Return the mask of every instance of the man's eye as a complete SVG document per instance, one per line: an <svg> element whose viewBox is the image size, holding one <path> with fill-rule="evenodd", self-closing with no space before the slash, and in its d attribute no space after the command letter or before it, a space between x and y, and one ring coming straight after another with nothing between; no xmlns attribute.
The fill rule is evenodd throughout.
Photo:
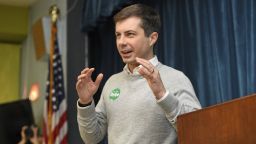
<svg viewBox="0 0 256 144"><path fill-rule="evenodd" d="M136 34L132 33L128 33L127 35L128 37L132 37Z"/></svg>
<svg viewBox="0 0 256 144"><path fill-rule="evenodd" d="M116 34L116 38L117 40L120 36L120 34Z"/></svg>

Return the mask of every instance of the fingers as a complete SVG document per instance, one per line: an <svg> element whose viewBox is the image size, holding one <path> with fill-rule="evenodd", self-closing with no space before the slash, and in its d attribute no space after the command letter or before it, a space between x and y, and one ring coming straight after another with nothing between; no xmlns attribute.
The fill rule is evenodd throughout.
<svg viewBox="0 0 256 144"><path fill-rule="evenodd" d="M34 137L37 137L38 133L38 129L39 128L36 127L32 128L34 135Z"/></svg>
<svg viewBox="0 0 256 144"><path fill-rule="evenodd" d="M27 126L23 126L21 132L21 137L24 138L25 138L25 130L29 127Z"/></svg>
<svg viewBox="0 0 256 144"><path fill-rule="evenodd" d="M152 78L153 76L151 72L150 72L145 68L140 68L138 72L144 77L147 78Z"/></svg>
<svg viewBox="0 0 256 144"><path fill-rule="evenodd" d="M85 68L77 78L77 80L82 79L88 77L86 78L90 78L92 74L92 72L96 69L92 68L86 68L86 70Z"/></svg>
<svg viewBox="0 0 256 144"><path fill-rule="evenodd" d="M136 61L144 67L147 71L148 72L144 71L145 72L148 74L150 74L154 73L155 69L154 71L154 66L148 61L144 59L136 57Z"/></svg>
<svg viewBox="0 0 256 144"><path fill-rule="evenodd" d="M82 74L87 72L90 68L86 68L82 70L81 73Z"/></svg>
<svg viewBox="0 0 256 144"><path fill-rule="evenodd" d="M91 77L92 73L95 69L96 68L90 68L87 73L87 76L90 77Z"/></svg>
<svg viewBox="0 0 256 144"><path fill-rule="evenodd" d="M98 86L99 86L99 85L103 78L103 74L101 72L97 77L95 81L95 85Z"/></svg>
<svg viewBox="0 0 256 144"><path fill-rule="evenodd" d="M28 127L29 126L23 126L21 132L24 133L25 131Z"/></svg>
<svg viewBox="0 0 256 144"><path fill-rule="evenodd" d="M136 57L136 61L140 64L141 64L141 66L139 70L139 73L144 77L148 79L148 78L150 79L154 78L155 75L156 77L156 71L158 70L155 70L154 66L148 61L144 59Z"/></svg>
<svg viewBox="0 0 256 144"><path fill-rule="evenodd" d="M86 82L83 80L89 81L87 82L92 81L91 76L93 72L95 69L96 68L85 68L77 78L76 88L78 88L78 87L81 83ZM96 85L99 85L103 77L103 74L99 74L96 79L95 82Z"/></svg>
<svg viewBox="0 0 256 144"><path fill-rule="evenodd" d="M94 71L94 68L86 68L82 70L80 74L77 78L76 88L78 88L78 86L82 83L84 79L85 79L89 80L87 79L91 80L91 76L93 71Z"/></svg>
<svg viewBox="0 0 256 144"><path fill-rule="evenodd" d="M22 131L24 131L29 127L25 125L25 126L22 127Z"/></svg>

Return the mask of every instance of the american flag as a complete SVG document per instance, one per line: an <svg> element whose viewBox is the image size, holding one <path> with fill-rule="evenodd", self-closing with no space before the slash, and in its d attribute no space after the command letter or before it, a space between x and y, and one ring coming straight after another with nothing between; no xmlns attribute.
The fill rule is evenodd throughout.
<svg viewBox="0 0 256 144"><path fill-rule="evenodd" d="M66 103L64 90L63 73L61 58L61 56L59 50L58 42L57 37L57 28L56 23L54 24L53 22L51 32L51 46L49 64L49 68L47 84L47 92L45 101L44 106L44 119L43 134L44 138L43 142L46 144L66 144L67 142L67 107Z"/></svg>

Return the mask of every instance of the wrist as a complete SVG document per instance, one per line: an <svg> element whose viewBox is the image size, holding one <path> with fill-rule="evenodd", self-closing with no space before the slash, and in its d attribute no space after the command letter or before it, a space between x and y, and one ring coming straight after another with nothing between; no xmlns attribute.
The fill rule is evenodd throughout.
<svg viewBox="0 0 256 144"><path fill-rule="evenodd" d="M164 95L165 97L166 91L167 90L162 90L164 91L161 91L157 94L155 96L157 100L161 99Z"/></svg>
<svg viewBox="0 0 256 144"><path fill-rule="evenodd" d="M88 104L92 102L92 98L85 100L84 100L80 98L79 98L78 102L81 104Z"/></svg>
<svg viewBox="0 0 256 144"><path fill-rule="evenodd" d="M165 100L168 95L169 95L169 91L167 89L166 92L164 95L164 97L163 95L160 99L156 99L158 103L164 100L164 98Z"/></svg>
<svg viewBox="0 0 256 144"><path fill-rule="evenodd" d="M83 100L82 102L80 98L78 101L78 106L83 107L85 107L91 105L92 101L92 100L84 102Z"/></svg>

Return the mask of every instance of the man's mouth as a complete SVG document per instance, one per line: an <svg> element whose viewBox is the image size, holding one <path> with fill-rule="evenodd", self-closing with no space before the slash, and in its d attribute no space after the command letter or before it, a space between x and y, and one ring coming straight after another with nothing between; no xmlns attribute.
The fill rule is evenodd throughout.
<svg viewBox="0 0 256 144"><path fill-rule="evenodd" d="M131 50L123 50L122 52L121 50L122 57L127 58L125 57L130 57L133 51Z"/></svg>

